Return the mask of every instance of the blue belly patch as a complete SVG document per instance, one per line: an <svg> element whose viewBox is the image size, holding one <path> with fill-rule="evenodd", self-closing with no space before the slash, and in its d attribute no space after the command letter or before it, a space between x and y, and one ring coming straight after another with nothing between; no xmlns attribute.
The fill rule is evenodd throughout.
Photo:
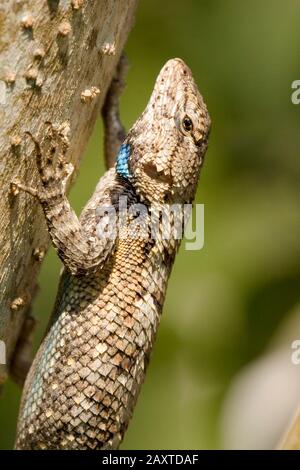
<svg viewBox="0 0 300 470"><path fill-rule="evenodd" d="M131 152L131 148L129 144L122 144L120 147L119 152L116 158L116 170L118 174L126 178L130 178L130 174L128 164L129 157Z"/></svg>

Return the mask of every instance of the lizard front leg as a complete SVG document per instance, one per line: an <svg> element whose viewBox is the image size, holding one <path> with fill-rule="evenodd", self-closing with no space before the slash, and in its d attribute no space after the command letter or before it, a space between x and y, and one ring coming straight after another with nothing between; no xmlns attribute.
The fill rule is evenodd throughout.
<svg viewBox="0 0 300 470"><path fill-rule="evenodd" d="M73 165L66 161L67 144L64 136L51 127L49 136L50 140L50 150L47 156L43 156L40 144L31 134L27 133L35 145L36 162L40 178L40 188L35 188L26 186L17 181L12 182L12 188L24 191L37 198L42 206L52 242L66 268L74 275L87 274L99 268L111 251L115 241L111 238L99 239L96 232L96 213L90 227L83 226L72 209L66 195L66 183L73 171ZM55 165L54 155L56 152L56 142L61 139L60 151Z"/></svg>

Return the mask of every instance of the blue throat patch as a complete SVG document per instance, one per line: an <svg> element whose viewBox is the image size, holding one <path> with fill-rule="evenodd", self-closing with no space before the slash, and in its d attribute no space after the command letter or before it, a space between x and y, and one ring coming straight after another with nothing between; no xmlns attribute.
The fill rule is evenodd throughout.
<svg viewBox="0 0 300 470"><path fill-rule="evenodd" d="M126 178L130 178L130 174L128 166L128 162L131 151L131 146L128 144L122 144L120 147L119 152L116 158L116 170L118 174Z"/></svg>

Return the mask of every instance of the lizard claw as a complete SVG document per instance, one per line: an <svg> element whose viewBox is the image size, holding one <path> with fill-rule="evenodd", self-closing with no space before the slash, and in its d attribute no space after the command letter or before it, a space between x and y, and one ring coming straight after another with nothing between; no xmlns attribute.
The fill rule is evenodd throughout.
<svg viewBox="0 0 300 470"><path fill-rule="evenodd" d="M74 165L71 163L66 163L65 166L64 171L65 169L65 175L62 181L63 192L64 191L65 193L67 183L72 174L73 174L74 170Z"/></svg>
<svg viewBox="0 0 300 470"><path fill-rule="evenodd" d="M28 193L35 197L38 197L38 190L34 188L26 186L20 183L19 180L15 180L10 183L10 189L11 193L13 196L17 196L21 190Z"/></svg>

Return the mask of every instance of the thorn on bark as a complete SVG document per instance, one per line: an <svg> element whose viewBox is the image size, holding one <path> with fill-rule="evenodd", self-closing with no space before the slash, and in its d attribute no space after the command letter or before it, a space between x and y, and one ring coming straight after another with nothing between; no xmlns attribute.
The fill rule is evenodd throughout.
<svg viewBox="0 0 300 470"><path fill-rule="evenodd" d="M10 71L8 71L5 76L4 79L7 85L11 86L14 85L16 78L16 74L14 72Z"/></svg>
<svg viewBox="0 0 300 470"><path fill-rule="evenodd" d="M84 90L81 94L81 100L84 104L85 103L92 101L96 96L100 94L100 92L99 88L93 86L89 89Z"/></svg>
<svg viewBox="0 0 300 470"><path fill-rule="evenodd" d="M25 76L26 82L27 80L28 85L33 86L37 85L36 84L37 79L38 75L38 69L35 67L30 67L26 72L24 76Z"/></svg>
<svg viewBox="0 0 300 470"><path fill-rule="evenodd" d="M59 26L58 29L58 34L65 37L69 35L72 29L71 25L69 21L62 21Z"/></svg>
<svg viewBox="0 0 300 470"><path fill-rule="evenodd" d="M15 135L10 138L11 146L16 147L20 146L21 142L22 141L20 136L19 135Z"/></svg>
<svg viewBox="0 0 300 470"><path fill-rule="evenodd" d="M44 80L41 74L38 74L37 78L35 82L35 86L38 88L41 88L44 82Z"/></svg>
<svg viewBox="0 0 300 470"><path fill-rule="evenodd" d="M25 306L25 301L24 297L16 297L11 303L10 307L12 311L16 311L20 309Z"/></svg>
<svg viewBox="0 0 300 470"><path fill-rule="evenodd" d="M34 17L30 14L25 14L21 20L21 24L24 29L30 30L32 29L35 22Z"/></svg>
<svg viewBox="0 0 300 470"><path fill-rule="evenodd" d="M26 72L25 74L25 78L28 80L36 80L36 79L38 75L38 69L34 67L30 67Z"/></svg>
<svg viewBox="0 0 300 470"><path fill-rule="evenodd" d="M114 56L116 53L116 46L115 42L109 43L111 42L107 42L102 45L101 50L104 55Z"/></svg>
<svg viewBox="0 0 300 470"><path fill-rule="evenodd" d="M71 3L72 7L74 10L78 10L83 6L84 0L72 0Z"/></svg>
<svg viewBox="0 0 300 470"><path fill-rule="evenodd" d="M45 249L41 247L38 247L33 250L33 255L34 259L40 262L44 259L45 255Z"/></svg>
<svg viewBox="0 0 300 470"><path fill-rule="evenodd" d="M43 84L44 81L42 76L39 72L39 70L35 67L32 66L26 71L25 76L26 80L29 86L34 87L41 88Z"/></svg>
<svg viewBox="0 0 300 470"><path fill-rule="evenodd" d="M19 188L15 182L11 182L10 187L10 194L14 197L15 197L20 193L20 189Z"/></svg>
<svg viewBox="0 0 300 470"><path fill-rule="evenodd" d="M36 48L35 48L33 52L33 55L35 59L39 60L43 59L45 55L45 51L43 47L41 46Z"/></svg>
<svg viewBox="0 0 300 470"><path fill-rule="evenodd" d="M12 150L14 154L19 156L20 154L20 149L22 140L20 136L18 135L14 135L10 137L10 143Z"/></svg>
<svg viewBox="0 0 300 470"><path fill-rule="evenodd" d="M66 65L68 61L69 49L69 36L72 29L71 24L67 21L62 21L59 26L58 29L57 39L58 53L59 58L62 64Z"/></svg>

